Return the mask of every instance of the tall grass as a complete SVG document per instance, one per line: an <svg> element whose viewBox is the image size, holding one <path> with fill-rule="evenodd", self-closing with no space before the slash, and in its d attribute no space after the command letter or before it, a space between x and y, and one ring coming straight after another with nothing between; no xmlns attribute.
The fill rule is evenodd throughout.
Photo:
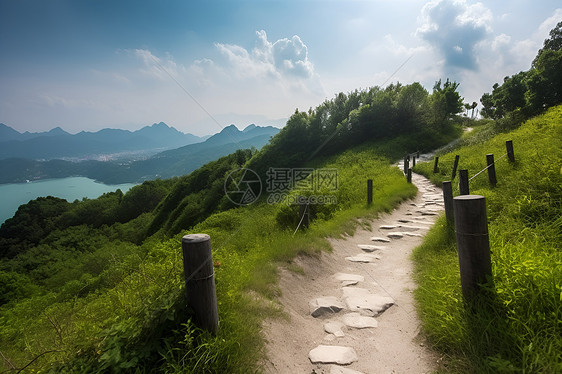
<svg viewBox="0 0 562 374"><path fill-rule="evenodd" d="M433 175L433 163L417 164L414 170L426 175L436 184L449 179L455 154L460 155L459 169L468 169L471 177L485 167L487 153L495 153L498 183L496 188L489 188L486 171L470 181L470 193L486 196L494 284L493 300L484 300L475 308L466 308L461 295L454 235L442 220L431 230L423 244L415 250L416 276L421 287L415 292L424 327L434 346L449 357L449 372L512 373L562 373L562 146L562 107L558 106L526 122L519 128L509 133L496 135L485 141L464 140L467 145L440 157L439 172ZM513 140L516 161L513 165L505 158L499 159L505 152L505 140ZM483 129L473 135L482 140L483 134L490 133ZM458 187L454 185L454 193L458 194Z"/></svg>
<svg viewBox="0 0 562 374"><path fill-rule="evenodd" d="M277 285L277 265L290 263L298 253L311 255L331 248L325 237L352 233L362 217L375 216L379 211L389 210L401 201L415 195L415 186L406 183L402 173L370 143L317 163L313 167L338 169L339 187L334 193L339 203L328 208L312 222L308 230L293 234L295 226L279 225L279 216L288 212L282 204L270 205L263 202L215 214L190 229L170 238L152 237L140 246L130 245L124 250L104 246L102 254L112 262L103 275L112 285L84 296L71 287L11 304L0 310L0 350L4 370L15 372L25 366L31 371L40 372L231 373L246 373L259 372L258 364L263 357L262 321L266 316L281 315L280 307L276 299L280 292ZM211 236L215 268L220 327L218 334L213 336L196 328L189 318L190 312L186 306L181 255L181 236L202 231ZM371 206L366 205L366 179L374 179L375 200Z"/></svg>

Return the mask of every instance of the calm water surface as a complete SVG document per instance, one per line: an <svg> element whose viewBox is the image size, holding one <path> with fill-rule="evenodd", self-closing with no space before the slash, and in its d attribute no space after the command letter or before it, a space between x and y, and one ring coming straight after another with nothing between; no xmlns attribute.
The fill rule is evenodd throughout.
<svg viewBox="0 0 562 374"><path fill-rule="evenodd" d="M105 193L114 191L120 188L124 193L136 184L106 185L84 177L68 177L70 178L53 179L17 184L0 184L0 225L7 219L12 217L15 213L20 205L28 202L41 196L53 196L65 199L70 202L77 199L80 200L84 197L91 198L96 198Z"/></svg>

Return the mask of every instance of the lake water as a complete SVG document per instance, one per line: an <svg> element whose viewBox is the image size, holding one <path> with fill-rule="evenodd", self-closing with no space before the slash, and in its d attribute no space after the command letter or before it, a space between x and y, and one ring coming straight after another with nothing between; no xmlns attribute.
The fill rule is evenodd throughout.
<svg viewBox="0 0 562 374"><path fill-rule="evenodd" d="M0 184L0 225L7 219L13 217L19 206L28 202L41 196L53 196L65 199L71 203L76 199L80 200L85 197L90 198L96 198L105 193L114 191L120 188L124 193L137 184L106 185L84 177L68 177L70 178L53 179L17 184Z"/></svg>

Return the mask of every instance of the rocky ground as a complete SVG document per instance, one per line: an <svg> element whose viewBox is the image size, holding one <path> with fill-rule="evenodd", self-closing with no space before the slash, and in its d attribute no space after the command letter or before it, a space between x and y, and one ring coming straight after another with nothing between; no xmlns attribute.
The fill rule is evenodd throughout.
<svg viewBox="0 0 562 374"><path fill-rule="evenodd" d="M420 324L415 309L412 292L416 286L412 279L413 266L410 257L412 250L421 243L423 237L443 207L442 192L423 177L413 174L413 181L419 189L415 199L404 202L394 211L370 222L372 230L357 229L355 235L341 239L331 239L333 252L316 257L300 257L296 261L304 270L304 275L281 268L280 287L282 291L281 302L288 318L268 320L264 327L267 340L267 361L263 364L266 373L328 373L332 374L377 373L425 373L434 371L438 366L439 357L427 348L420 333Z"/></svg>

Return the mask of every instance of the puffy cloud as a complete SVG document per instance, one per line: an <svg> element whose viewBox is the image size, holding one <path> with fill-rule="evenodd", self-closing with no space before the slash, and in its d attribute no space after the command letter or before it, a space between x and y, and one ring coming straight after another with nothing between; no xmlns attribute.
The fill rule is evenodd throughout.
<svg viewBox="0 0 562 374"><path fill-rule="evenodd" d="M246 77L253 76L259 78L265 76L273 76L284 79L288 78L305 79L311 78L315 75L313 63L308 59L308 49L299 36L296 35L289 39L285 38L272 42L267 39L267 35L264 29L256 32L258 38L255 46L250 52L241 46L216 43L216 46L221 53L226 56L237 75Z"/></svg>
<svg viewBox="0 0 562 374"><path fill-rule="evenodd" d="M468 5L465 0L434 0L423 7L421 16L422 24L417 30L416 34L436 48L444 57L446 67L460 69L477 70L478 66L475 51L475 47L479 42L483 41L491 30L489 26L492 20L492 12L480 3Z"/></svg>

